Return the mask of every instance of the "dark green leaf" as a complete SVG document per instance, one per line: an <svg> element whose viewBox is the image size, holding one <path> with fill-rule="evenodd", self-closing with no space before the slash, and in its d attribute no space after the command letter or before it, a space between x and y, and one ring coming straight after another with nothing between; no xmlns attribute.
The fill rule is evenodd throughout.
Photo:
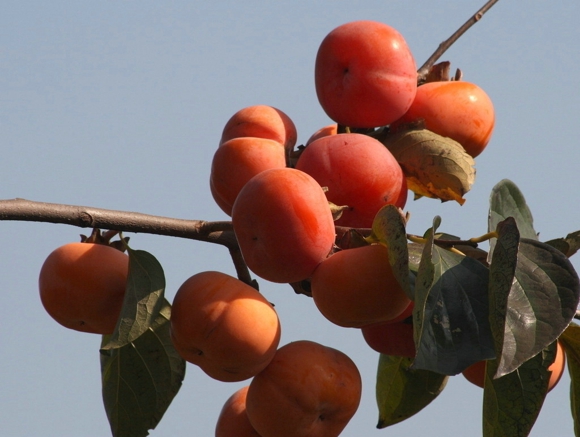
<svg viewBox="0 0 580 437"><path fill-rule="evenodd" d="M115 330L108 344L103 349L119 348L130 343L147 331L156 318L163 303L165 286L165 276L161 266L154 256L145 251L128 249L129 257L129 272L125 297L120 317Z"/></svg>
<svg viewBox="0 0 580 437"><path fill-rule="evenodd" d="M514 218L522 238L537 239L537 234L533 226L533 218L523 195L517 186L511 180L505 179L497 184L492 190L490 198L490 206L488 220L488 231L492 232L496 230L498 223L509 217ZM492 238L489 243L490 245L489 252L491 256L496 240Z"/></svg>
<svg viewBox="0 0 580 437"><path fill-rule="evenodd" d="M570 398L571 413L574 421L574 432L576 437L580 437L580 326L574 324L570 324L563 333L560 338L561 343L565 350L568 370L571 377Z"/></svg>
<svg viewBox="0 0 580 437"><path fill-rule="evenodd" d="M379 419L377 428L381 429L400 422L412 416L422 410L440 394L447 382L448 376L425 370L415 370L410 368L413 359L401 357L389 356L381 354L379 360L376 389L376 396L379 413Z"/></svg>
<svg viewBox="0 0 580 437"><path fill-rule="evenodd" d="M388 248L389 262L392 268L394 275L407 295L411 296L409 277L409 259L408 248L405 225L406 226L405 220L401 214L400 209L392 205L386 205L380 209L373 220L372 229L372 233L368 240L379 242Z"/></svg>
<svg viewBox="0 0 580 437"><path fill-rule="evenodd" d="M148 431L157 425L178 391L185 375L185 362L174 349L170 337L170 304L164 300L164 305L149 329L137 339L123 347L101 351L102 390L105 409L114 437L140 437L148 435ZM102 344L107 344L110 336L104 336Z"/></svg>
<svg viewBox="0 0 580 437"><path fill-rule="evenodd" d="M483 437L524 437L528 436L539 414L545 398L551 373L547 368L553 363L556 353L556 343L554 342L547 348L521 365L517 370L499 378L492 379L497 370L497 360L491 360L487 363L484 393L483 410Z"/></svg>
<svg viewBox="0 0 580 437"><path fill-rule="evenodd" d="M567 256L568 258L575 254L580 248L580 231L576 231L567 235L565 238L561 238L548 241L545 243L559 250Z"/></svg>
<svg viewBox="0 0 580 437"><path fill-rule="evenodd" d="M509 219L497 225L499 236L490 269L490 320L498 354L498 377L511 372L556 340L572 320L577 308L580 295L580 283L575 270L565 255L547 244L524 238L518 240L517 231L513 220Z"/></svg>
<svg viewBox="0 0 580 437"><path fill-rule="evenodd" d="M415 341L417 348L417 354L412 367L449 375L458 374L470 365L478 361L495 357L491 332L488 317L487 287L488 281L488 269L476 260L434 245L432 236L436 229L432 228L422 255L415 286L415 303L413 315Z"/></svg>

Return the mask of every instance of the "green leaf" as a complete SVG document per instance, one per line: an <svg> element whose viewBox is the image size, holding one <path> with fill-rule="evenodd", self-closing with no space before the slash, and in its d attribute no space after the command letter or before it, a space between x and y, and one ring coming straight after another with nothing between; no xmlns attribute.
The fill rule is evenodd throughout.
<svg viewBox="0 0 580 437"><path fill-rule="evenodd" d="M400 209L392 205L386 205L380 209L373 220L372 229L372 233L368 240L381 243L388 248L389 262L392 268L393 274L407 295L411 296L409 273L409 259L408 246L406 232L406 223L401 213Z"/></svg>
<svg viewBox="0 0 580 437"><path fill-rule="evenodd" d="M565 255L547 244L534 240L519 237L515 221L510 218L498 224L498 240L493 255L490 271L490 320L499 362L497 368L497 377L510 373L555 341L569 324L575 314L580 296L580 283L577 273Z"/></svg>
<svg viewBox="0 0 580 437"><path fill-rule="evenodd" d="M109 341L102 349L110 349L122 347L130 343L147 331L158 315L164 300L165 278L162 267L154 256L143 250L133 250L129 248L129 271L125 296L122 310L114 332Z"/></svg>
<svg viewBox="0 0 580 437"><path fill-rule="evenodd" d="M476 260L436 246L432 243L435 226L428 234L427 243L424 248L415 285L415 302L413 314L414 334L417 353L412 368L429 370L446 375L456 375L475 362L495 357L492 336L488 318L488 303L487 299L488 269Z"/></svg>
<svg viewBox="0 0 580 437"><path fill-rule="evenodd" d="M483 437L524 437L528 436L539 414L545 398L551 373L547 368L553 363L556 353L556 341L547 348L521 365L517 370L494 380L493 376L497 371L497 360L487 361L483 406Z"/></svg>
<svg viewBox="0 0 580 437"><path fill-rule="evenodd" d="M376 397L379 413L377 428L381 429L403 421L419 412L435 399L443 390L448 380L448 376L425 370L416 370L411 368L412 359L408 358L391 356L380 354L377 376L376 389Z"/></svg>
<svg viewBox="0 0 580 437"><path fill-rule="evenodd" d="M567 235L565 238L560 238L547 241L546 244L556 248L566 255L568 258L575 254L580 248L580 231L576 231Z"/></svg>
<svg viewBox="0 0 580 437"><path fill-rule="evenodd" d="M517 186L511 180L505 179L497 184L492 190L490 198L490 206L488 220L488 231L491 232L495 231L499 223L509 217L513 217L519 230L521 237L532 239L537 239L537 234L533 226L533 217L523 195ZM490 247L489 252L491 257L495 244L495 239L492 238L489 242Z"/></svg>
<svg viewBox="0 0 580 437"><path fill-rule="evenodd" d="M571 377L570 396L570 401L571 412L574 422L574 432L576 437L580 437L580 326L574 324L570 324L563 333L559 339L565 350L568 370Z"/></svg>
<svg viewBox="0 0 580 437"><path fill-rule="evenodd" d="M185 374L185 362L174 349L170 337L170 305L166 300L156 319L142 336L122 347L108 350L101 349L102 395L107 416L114 437L140 437L148 435L148 430L155 428L180 388ZM103 336L102 345L109 343L109 336Z"/></svg>

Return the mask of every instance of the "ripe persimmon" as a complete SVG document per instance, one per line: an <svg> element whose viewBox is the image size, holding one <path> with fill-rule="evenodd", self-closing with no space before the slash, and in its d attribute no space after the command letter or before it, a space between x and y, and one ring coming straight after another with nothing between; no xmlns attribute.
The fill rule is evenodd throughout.
<svg viewBox="0 0 580 437"><path fill-rule="evenodd" d="M330 118L340 124L356 128L371 128L390 124L402 116L407 110L413 101L417 87L416 65L412 54L402 35L392 27L382 23L366 20L360 20L347 23L337 27L324 38L318 50L315 63L315 88L321 106Z"/></svg>
<svg viewBox="0 0 580 437"><path fill-rule="evenodd" d="M406 310L411 302L396 279L388 260L388 250L384 245L378 244L343 250L333 254L320 264L311 277L311 290L314 303L322 314L329 320L339 326L359 328L368 325L393 320Z"/></svg>
<svg viewBox="0 0 580 437"><path fill-rule="evenodd" d="M558 340L557 345L556 356L554 361L548 368L551 372L548 384L548 388L547 391L549 392L555 387L562 377L565 367L566 356L563 347ZM462 372L463 376L471 383L482 388L484 387L485 383L486 361L482 360L471 365Z"/></svg>
<svg viewBox="0 0 580 437"><path fill-rule="evenodd" d="M83 332L102 334L109 334L113 333L122 308L125 292L128 273L128 256L117 249L103 244L77 242L66 244L56 249L46 258L39 275L39 288L41 301L48 314L62 325L68 328Z"/></svg>
<svg viewBox="0 0 580 437"><path fill-rule="evenodd" d="M276 283L297 282L308 278L322 260L326 258L333 246L335 238L335 229L332 215L325 193L319 184L308 174L293 168L279 168L264 171L250 179L238 194L232 210L232 223L243 256L249 269L262 278Z"/></svg>
<svg viewBox="0 0 580 437"><path fill-rule="evenodd" d="M256 137L270 139L282 144L287 151L292 150L296 144L297 138L297 131L295 125L288 115L276 108L265 105L254 105L242 109L235 113L228 121L224 127L220 141L220 145L233 138L242 137Z"/></svg>
<svg viewBox="0 0 580 437"><path fill-rule="evenodd" d="M399 321L394 323L386 322L365 326L361 328L361 332L365 341L373 350L386 355L414 358L416 354L416 351L413 334L413 325L404 321Z"/></svg>
<svg viewBox="0 0 580 437"><path fill-rule="evenodd" d="M310 341L303 340L286 344L277 351L270 364L251 381L246 400L246 411L251 424L262 437L334 437L339 435L355 413L359 406L362 388L361 376L354 362L341 351Z"/></svg>
<svg viewBox="0 0 580 437"><path fill-rule="evenodd" d="M279 319L274 309L264 296L252 287L237 279L224 273L213 271L205 271L192 276L183 283L174 297L171 316L171 338L177 352L187 361L200 367L206 374L215 379L226 382L242 381L250 378L266 367L276 352L281 334Z"/></svg>
<svg viewBox="0 0 580 437"><path fill-rule="evenodd" d="M246 412L246 397L249 386L245 386L238 390L228 398L222 408L216 424L215 437L261 437L252 426Z"/></svg>

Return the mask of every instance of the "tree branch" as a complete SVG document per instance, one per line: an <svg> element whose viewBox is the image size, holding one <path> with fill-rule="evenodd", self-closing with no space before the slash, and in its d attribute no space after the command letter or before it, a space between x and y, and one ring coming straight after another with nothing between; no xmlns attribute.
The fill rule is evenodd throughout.
<svg viewBox="0 0 580 437"><path fill-rule="evenodd" d="M431 68L434 64L451 46L457 40L471 27L480 20L487 11L500 0L490 0L481 8L468 20L454 33L446 40L441 43L436 50L418 70L418 83L423 83Z"/></svg>
<svg viewBox="0 0 580 437"><path fill-rule="evenodd" d="M252 280L247 267L243 259L230 221L218 221L212 222L200 220L185 220L145 214L88 207L39 202L22 199L12 199L10 200L0 200L0 220L7 221L30 221L70 225L82 228L93 228L178 237L217 244L224 246L229 250L239 279L255 287L256 283Z"/></svg>

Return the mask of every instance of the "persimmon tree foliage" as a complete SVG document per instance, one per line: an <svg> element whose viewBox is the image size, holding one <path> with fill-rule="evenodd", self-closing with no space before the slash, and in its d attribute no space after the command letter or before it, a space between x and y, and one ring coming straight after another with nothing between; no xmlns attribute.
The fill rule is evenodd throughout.
<svg viewBox="0 0 580 437"><path fill-rule="evenodd" d="M213 198L233 221L186 220L80 206L60 205L17 199L0 201L0 219L57 223L94 229L81 243L61 247L48 257L41 274L40 293L48 313L65 327L102 335L100 353L104 404L113 437L146 436L159 422L181 387L187 362L197 364L211 377L225 382L248 380L248 384L225 403L215 434L224 437L236 432L262 436L339 435L359 406L361 378L352 360L341 352L302 338L279 348L280 328L274 307L259 293L259 280L290 284L288 289L311 298L326 318L345 329L360 329L368 346L380 352L376 382L379 429L391 426L417 414L440 394L450 377L463 373L483 387L482 435L528 436L549 390L557 383L566 363L572 379L571 404L576 436L580 436L580 326L574 323L580 297L580 280L569 259L580 247L580 230L550 241L540 241L524 196L513 182L501 179L490 193L488 226L477 237L467 238L440 232L441 218L437 216L423 235L409 235L406 226L411 214L405 211L408 189L421 201L455 201L462 205L475 180L475 157L484 152L494 127L493 103L477 85L464 82L460 70L451 76L449 62L434 62L498 0L490 0L418 69L402 35L388 25L371 21L356 21L336 28L322 41L315 64L316 91L321 105L335 123L314 134L306 145L296 146L296 127L284 112L264 105L240 109L225 125L212 165L209 187ZM221 245L228 249L238 278L218 272L199 272L183 284L173 303L166 300L164 270L152 254L132 247L123 232L159 234ZM105 283L110 269L126 284L120 305L122 291L99 297L97 279L84 288L86 270ZM112 251L116 260L103 263L98 257ZM312 383L317 385L319 398L311 399ZM314 375L310 360L320 360ZM246 321L256 322L243 333ZM488 251L477 246L488 241Z"/></svg>

